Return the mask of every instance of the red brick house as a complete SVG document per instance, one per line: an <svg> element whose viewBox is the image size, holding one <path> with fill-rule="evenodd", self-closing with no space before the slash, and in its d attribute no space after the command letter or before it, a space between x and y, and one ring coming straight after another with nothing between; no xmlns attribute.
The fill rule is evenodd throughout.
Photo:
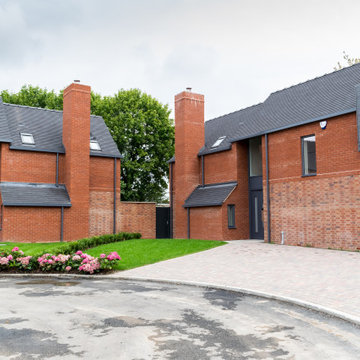
<svg viewBox="0 0 360 360"><path fill-rule="evenodd" d="M144 237L155 237L155 203L120 203L120 174L121 156L106 126L102 117L90 115L90 86L74 83L64 89L64 112L3 103L0 97L0 172L1 216L0 241L69 241L89 236L122 231L140 231Z"/></svg>
<svg viewBox="0 0 360 360"><path fill-rule="evenodd" d="M360 64L349 67L273 93L262 103L204 122L204 97L187 90L175 96L175 157L169 161L173 236L177 238L187 237L224 240L239 239L263 239L267 241L296 245L351 249L360 249L360 86Z"/></svg>

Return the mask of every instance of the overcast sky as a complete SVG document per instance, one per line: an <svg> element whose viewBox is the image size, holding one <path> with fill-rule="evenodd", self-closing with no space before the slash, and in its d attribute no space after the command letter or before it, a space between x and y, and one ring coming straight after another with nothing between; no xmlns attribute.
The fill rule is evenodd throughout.
<svg viewBox="0 0 360 360"><path fill-rule="evenodd" d="M139 0L0 0L0 89L18 91L23 84L32 84L58 91L76 79L91 86L94 91L103 95L112 95L119 89L139 88L173 108L174 95L188 87L205 95L206 120L263 101L272 92L332 71L337 62L341 60L343 49L352 57L360 57L359 26L360 0L354 0Z"/></svg>

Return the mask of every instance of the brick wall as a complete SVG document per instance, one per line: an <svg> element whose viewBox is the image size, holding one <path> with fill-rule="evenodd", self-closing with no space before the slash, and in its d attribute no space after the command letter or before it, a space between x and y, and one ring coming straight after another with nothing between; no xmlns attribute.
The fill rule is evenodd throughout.
<svg viewBox="0 0 360 360"><path fill-rule="evenodd" d="M204 164L205 184L218 183L231 181L235 181L237 178L237 159L238 157L236 144L234 144L231 150L212 154L204 156ZM246 157L247 160L247 154Z"/></svg>
<svg viewBox="0 0 360 360"><path fill-rule="evenodd" d="M90 211L89 215L90 220L89 225L89 236L93 236L105 234L113 233L113 192L107 191L90 191Z"/></svg>
<svg viewBox="0 0 360 360"><path fill-rule="evenodd" d="M89 236L113 233L114 211L113 207L114 205L114 159L98 157L90 157L90 197L89 220ZM121 165L120 160L117 160L117 172L116 176L117 194L117 209L120 205L120 177Z"/></svg>
<svg viewBox="0 0 360 360"><path fill-rule="evenodd" d="M56 154L27 151L10 150L8 143L1 143L1 160L0 171L1 181L18 182L49 183L55 183L56 179Z"/></svg>
<svg viewBox="0 0 360 360"><path fill-rule="evenodd" d="M134 202L121 202L121 206L118 207L117 216L117 231L134 232L138 232L142 234L142 238L149 238L153 239L156 238L156 203Z"/></svg>
<svg viewBox="0 0 360 360"><path fill-rule="evenodd" d="M222 209L219 205L215 207L208 207L190 208L190 238L197 239L217 240L222 239L223 232L222 223ZM185 225L187 226L187 222ZM187 238L187 236L184 237Z"/></svg>
<svg viewBox="0 0 360 360"><path fill-rule="evenodd" d="M222 219L223 235L222 240L232 240L249 239L249 207L248 184L248 150L247 141L236 143L232 145L237 154L236 159L232 165L237 171L235 180L238 182L238 185L222 206L222 213L223 221ZM228 224L227 205L235 204L235 225L236 229L229 229Z"/></svg>
<svg viewBox="0 0 360 360"><path fill-rule="evenodd" d="M302 245L350 249L360 248L360 233L358 225L360 220L360 154L357 150L357 133L355 113L329 119L326 130L321 129L318 122L269 135L269 148L271 219L271 240L277 243L281 242L281 231L285 231L285 243L293 245ZM301 136L316 134L316 149L317 175L310 177L302 177L301 150ZM266 201L266 189L264 188L264 201Z"/></svg>
<svg viewBox="0 0 360 360"><path fill-rule="evenodd" d="M18 242L55 242L60 241L61 215L61 208L48 208L26 207L3 207L3 222L2 233L3 241Z"/></svg>
<svg viewBox="0 0 360 360"><path fill-rule="evenodd" d="M66 152L64 163L64 178L72 203L72 207L64 212L64 240L75 240L83 237L87 237L89 233L89 184L90 162L89 149L90 137L90 86L73 83L64 90L63 130L63 142Z"/></svg>
<svg viewBox="0 0 360 360"><path fill-rule="evenodd" d="M185 200L191 192L201 182L200 160L197 155L204 142L204 96L186 91L175 96L175 152L176 162L174 167L176 174L174 178L174 186L176 190L174 198L174 215L175 219L174 226L174 238L187 238L187 211L183 207Z"/></svg>

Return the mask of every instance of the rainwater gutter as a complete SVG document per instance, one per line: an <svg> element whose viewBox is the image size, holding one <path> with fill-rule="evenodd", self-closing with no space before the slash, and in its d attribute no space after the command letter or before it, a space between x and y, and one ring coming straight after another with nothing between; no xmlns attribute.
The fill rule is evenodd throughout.
<svg viewBox="0 0 360 360"><path fill-rule="evenodd" d="M64 208L62 205L61 210L61 220L60 235L60 242L63 242L63 232L64 228L63 230L64 224Z"/></svg>
<svg viewBox="0 0 360 360"><path fill-rule="evenodd" d="M271 237L270 218L270 198L269 179L269 168L268 149L268 134L265 134L265 148L266 168L266 187L267 197L266 195L267 201L267 227L268 239L268 243L272 242L271 241Z"/></svg>
<svg viewBox="0 0 360 360"><path fill-rule="evenodd" d="M117 159L115 156L114 161L114 193L113 210L113 232L115 235L116 231L116 205L117 207L116 200L116 182L117 164Z"/></svg>
<svg viewBox="0 0 360 360"><path fill-rule="evenodd" d="M201 162L202 178L202 186L206 185L205 184L205 180L204 165L204 155L201 155Z"/></svg>
<svg viewBox="0 0 360 360"><path fill-rule="evenodd" d="M173 164L175 163L170 163L170 238L173 238Z"/></svg>
<svg viewBox="0 0 360 360"><path fill-rule="evenodd" d="M56 153L56 186L58 186L59 182L59 153Z"/></svg>

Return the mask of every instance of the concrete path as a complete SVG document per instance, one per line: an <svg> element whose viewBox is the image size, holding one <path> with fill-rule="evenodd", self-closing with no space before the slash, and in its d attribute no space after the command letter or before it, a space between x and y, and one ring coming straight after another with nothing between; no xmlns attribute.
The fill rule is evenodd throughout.
<svg viewBox="0 0 360 360"><path fill-rule="evenodd" d="M360 322L360 253L267 244L260 241L234 241L224 246L198 253L114 274L114 277L128 278L151 279L205 283L221 286L237 287L297 299L301 301L308 302L348 314Z"/></svg>

